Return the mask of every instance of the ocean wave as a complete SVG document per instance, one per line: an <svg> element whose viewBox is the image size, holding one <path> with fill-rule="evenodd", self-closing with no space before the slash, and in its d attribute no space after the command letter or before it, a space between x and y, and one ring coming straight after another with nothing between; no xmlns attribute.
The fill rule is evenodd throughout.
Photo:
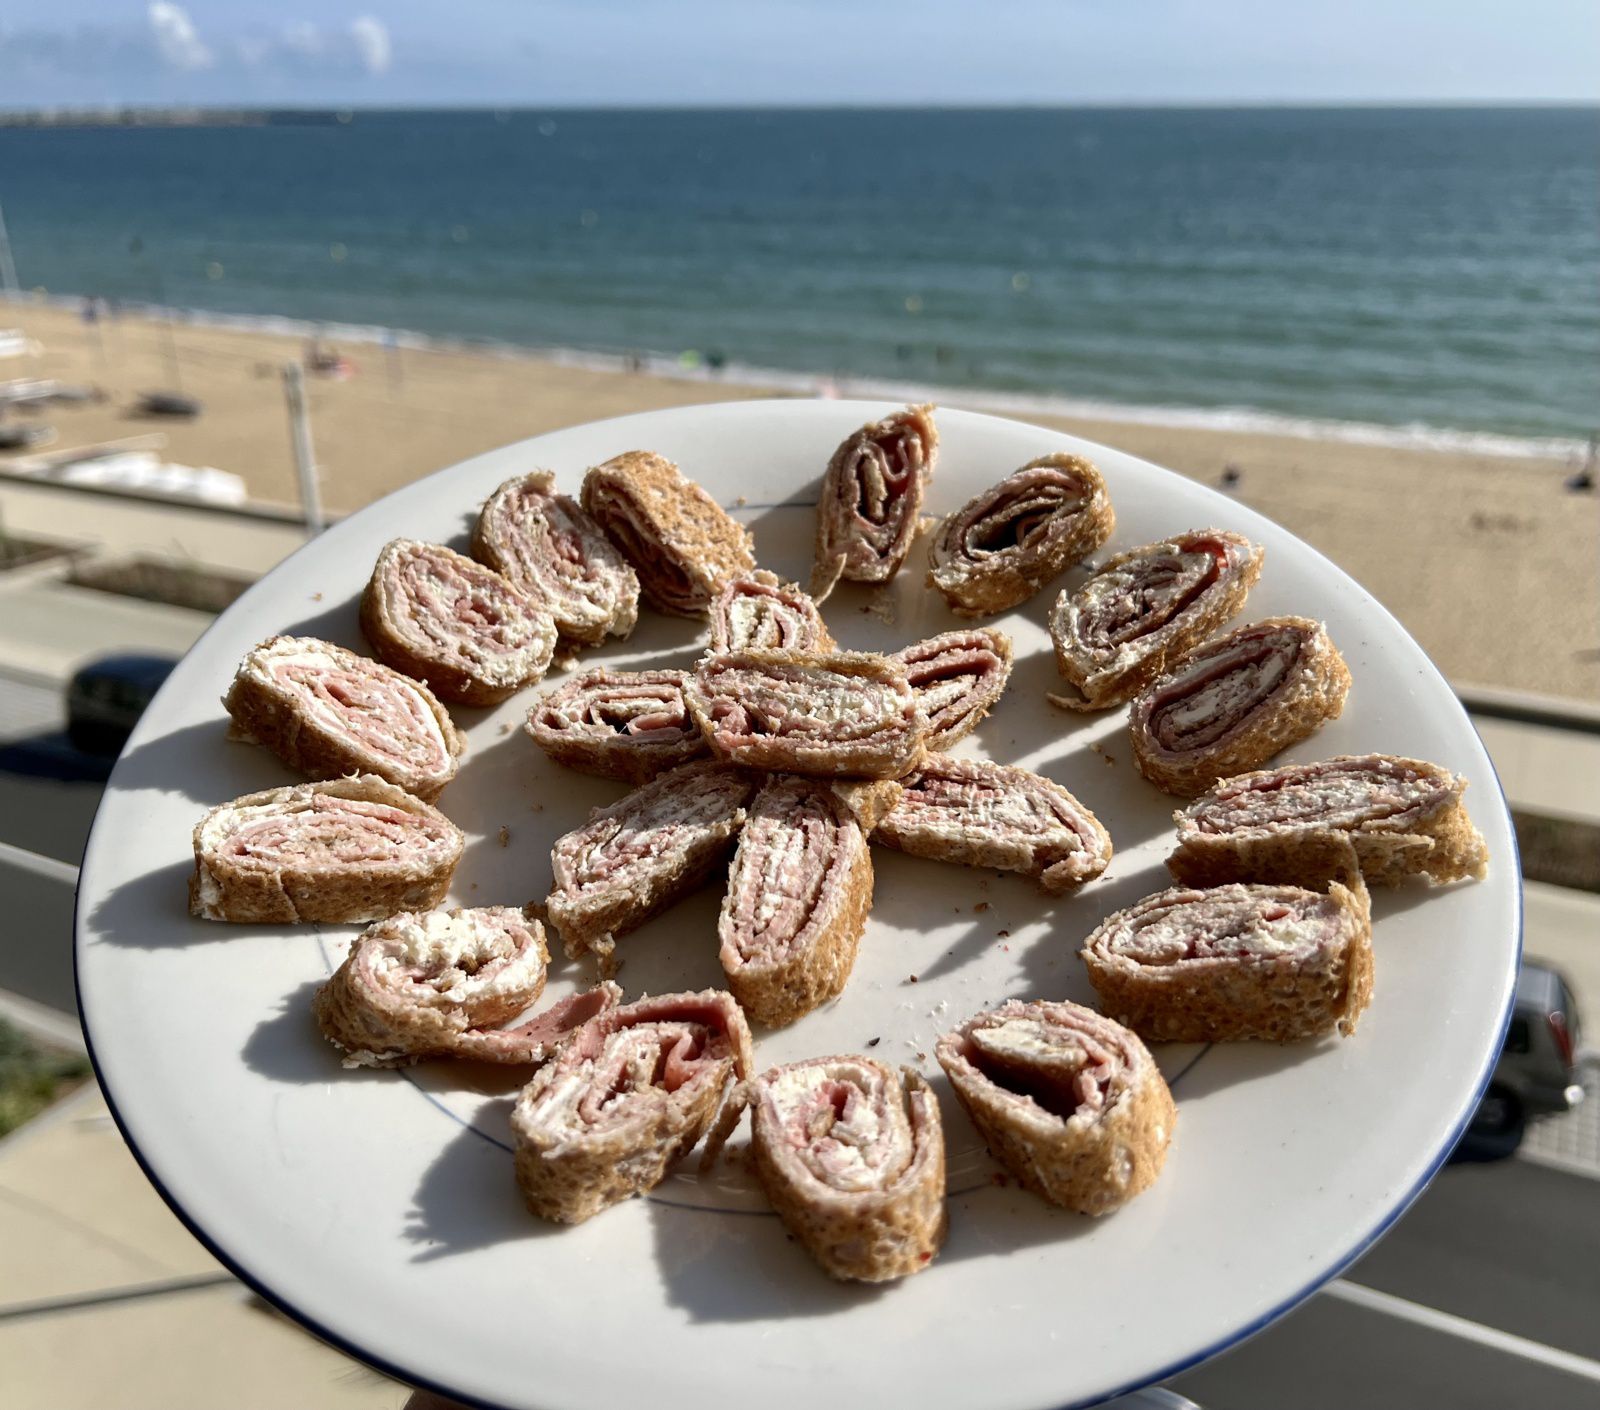
<svg viewBox="0 0 1600 1410"><path fill-rule="evenodd" d="M975 410L1205 431L1259 435L1390 448L1513 458L1568 460L1587 454L1590 444L1577 438L1521 436L1416 423L1397 425L1295 416L1247 406L1208 407L1136 404L1038 395L977 386L947 386L859 376L822 375L731 362L719 367L660 352L623 354L576 348L520 344L491 338L441 336L381 325L317 321L278 315L254 315L126 302L122 306L150 316L169 316L190 324L291 337L424 351L451 352L542 360L577 369L611 373L637 372L672 380L766 388L795 395L963 405ZM24 295L64 309L79 307L82 295Z"/></svg>

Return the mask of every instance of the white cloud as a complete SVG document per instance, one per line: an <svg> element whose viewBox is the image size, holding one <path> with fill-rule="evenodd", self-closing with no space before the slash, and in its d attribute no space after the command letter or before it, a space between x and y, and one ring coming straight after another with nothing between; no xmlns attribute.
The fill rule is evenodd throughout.
<svg viewBox="0 0 1600 1410"><path fill-rule="evenodd" d="M285 48L297 54L307 57L318 57L323 51L325 46L323 36L314 24L306 21L299 21L287 26L283 32L282 43Z"/></svg>
<svg viewBox="0 0 1600 1410"><path fill-rule="evenodd" d="M381 74L389 69L392 57L392 45L389 31L382 21L371 15L362 15L353 20L348 30L364 66L370 74Z"/></svg>
<svg viewBox="0 0 1600 1410"><path fill-rule="evenodd" d="M180 6L167 0L152 0L147 11L149 24L158 53L166 64L176 69L191 71L212 67L214 55L201 39L188 13Z"/></svg>

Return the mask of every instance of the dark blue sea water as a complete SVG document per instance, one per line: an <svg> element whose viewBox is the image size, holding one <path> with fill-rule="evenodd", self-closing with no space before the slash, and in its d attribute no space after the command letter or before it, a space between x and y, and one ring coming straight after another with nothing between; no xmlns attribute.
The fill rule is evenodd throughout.
<svg viewBox="0 0 1600 1410"><path fill-rule="evenodd" d="M1227 412L1560 438L1588 435L1600 420L1600 110L1166 110L358 113L347 123L175 129L0 130L0 195L23 285L250 314L272 314L607 352L712 353L734 365L948 386L977 386L1075 402Z"/></svg>

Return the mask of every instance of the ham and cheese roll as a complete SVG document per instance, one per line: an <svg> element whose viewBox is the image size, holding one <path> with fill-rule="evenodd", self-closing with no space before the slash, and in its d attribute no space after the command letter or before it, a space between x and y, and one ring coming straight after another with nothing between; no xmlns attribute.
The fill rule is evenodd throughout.
<svg viewBox="0 0 1600 1410"><path fill-rule="evenodd" d="M923 756L928 725L903 666L889 657L860 653L803 656L788 652L751 650L704 657L685 688L689 707L715 757L746 767L832 777L899 778Z"/></svg>
<svg viewBox="0 0 1600 1410"><path fill-rule="evenodd" d="M1130 712L1133 757L1141 773L1166 792L1185 797L1196 797L1220 779L1257 767L1293 743L1305 739L1341 713L1350 684L1349 670L1321 623L1298 617L1277 617L1241 627L1193 651L1133 701Z"/></svg>
<svg viewBox="0 0 1600 1410"><path fill-rule="evenodd" d="M945 1202L945 1149L938 1101L918 1072L904 1068L904 1079L891 1068L862 1056L817 1058L772 1069L750 1082L754 1166L761 1185L786 1226L829 1275L837 1279L880 1282L902 1278L927 1267L943 1243L948 1225Z"/></svg>
<svg viewBox="0 0 1600 1410"><path fill-rule="evenodd" d="M245 923L370 922L404 911L430 909L441 902L464 848L464 835L442 813L403 790L370 774L251 793L210 811L193 830L195 870L189 886L191 914L205 919Z"/></svg>
<svg viewBox="0 0 1600 1410"><path fill-rule="evenodd" d="M683 698L686 673L676 670L624 672L598 667L577 676L543 698L530 712L525 728L542 750L557 763L584 772L641 784L667 770L708 754L709 749Z"/></svg>
<svg viewBox="0 0 1600 1410"><path fill-rule="evenodd" d="M443 705L424 684L339 646L315 638L279 636L264 642L245 657L223 702L231 718L230 737L263 744L290 767L314 779L337 778L356 773L375 774L430 802L455 775L465 742Z"/></svg>
<svg viewBox="0 0 1600 1410"><path fill-rule="evenodd" d="M446 701L479 706L493 705L544 677L558 636L553 622L534 601L493 570L446 547L398 538L384 548L360 601L360 622L364 634L380 659L393 668L422 681Z"/></svg>
<svg viewBox="0 0 1600 1410"><path fill-rule="evenodd" d="M356 940L346 960L314 997L313 1013L324 1036L343 1051L345 1067L393 1067L433 1057L459 1057L499 1063L536 1064L571 1030L616 1002L620 993L613 984L575 997L512 1029L504 1026L533 1004L544 988L548 958L542 926L517 909L498 907L401 913L371 927Z"/></svg>
<svg viewBox="0 0 1600 1410"><path fill-rule="evenodd" d="M1265 551L1239 534L1210 529L1187 532L1168 540L1135 548L1110 559L1081 587L1061 592L1048 619L1064 689L1048 699L1065 708L1086 711L1104 709L1128 701L1176 660L1237 614L1260 573Z"/></svg>
<svg viewBox="0 0 1600 1410"><path fill-rule="evenodd" d="M922 501L937 460L938 436L931 405L911 406L855 431L837 448L827 467L820 493L811 592L824 598L841 577L851 582L884 583L896 576L917 533Z"/></svg>
<svg viewBox="0 0 1600 1410"><path fill-rule="evenodd" d="M1107 918L1087 939L1080 954L1105 1011L1150 1041L1207 1042L1259 1039L1284 1042L1338 1032L1352 1034L1371 996L1373 968L1369 903L1352 861L1348 877L1354 887L1326 881L1321 892L1288 885L1226 885L1205 890L1178 888L1161 892Z"/></svg>
<svg viewBox="0 0 1600 1410"><path fill-rule="evenodd" d="M543 1218L573 1225L660 1183L671 1165L693 1147L713 1121L731 1076L747 1077L752 1065L750 1034L737 1004L723 991L662 995L604 1012L579 1028L520 1094L512 1114L516 1176L530 1211Z"/></svg>
<svg viewBox="0 0 1600 1410"><path fill-rule="evenodd" d="M945 518L930 544L928 585L939 589L953 612L968 616L990 615L1012 608L1034 595L1042 586L1104 543L1115 527L1115 514L1101 474L1091 462L1075 455L1055 452L1032 461Z"/></svg>
<svg viewBox="0 0 1600 1410"><path fill-rule="evenodd" d="M1010 676L1013 654L1009 635L994 629L971 628L945 633L913 644L894 656L901 663L929 725L927 748L941 751L973 731L1004 692Z"/></svg>
<svg viewBox="0 0 1600 1410"><path fill-rule="evenodd" d="M873 840L914 855L976 867L1016 871L1033 878L1045 891L1061 895L1102 874L1112 857L1112 839L1095 816L1060 785L1029 770L932 753L918 770L902 780L902 797L872 834Z"/></svg>
<svg viewBox="0 0 1600 1410"><path fill-rule="evenodd" d="M710 608L711 628L710 651L714 653L751 649L783 650L811 654L830 653L837 647L821 616L817 604L807 592L763 569L727 580Z"/></svg>
<svg viewBox="0 0 1600 1410"><path fill-rule="evenodd" d="M570 497L556 494L554 475L541 470L504 482L488 500L480 514L470 546L473 556L511 581L550 615L562 640L574 645L599 645L608 635L626 638L636 625L639 585L635 572L594 522Z"/></svg>
<svg viewBox="0 0 1600 1410"><path fill-rule="evenodd" d="M789 775L773 777L756 793L740 836L719 921L722 962L731 992L752 1019L772 1027L787 1024L839 994L849 978L872 899L873 872L866 835L847 801L826 781Z"/></svg>
<svg viewBox="0 0 1600 1410"><path fill-rule="evenodd" d="M1095 1011L1069 1003L1009 1001L975 1017L939 1040L935 1054L992 1155L1027 1188L1050 1202L1091 1216L1109 1213L1149 1187L1162 1171L1177 1115L1169 1089L1148 1050L1133 1032Z"/></svg>
<svg viewBox="0 0 1600 1410"><path fill-rule="evenodd" d="M722 585L730 578L750 572L755 566L750 535L698 484L684 477L674 463L651 452L632 450L588 471L582 489L582 505L635 568L644 595L657 609L675 616L704 616Z"/></svg>
<svg viewBox="0 0 1600 1410"><path fill-rule="evenodd" d="M1175 880L1193 886L1265 879L1268 870L1274 877L1315 884L1323 836L1331 831L1352 843L1363 877L1371 884L1394 885L1418 873L1439 884L1487 875L1487 848L1461 802L1467 781L1432 763L1371 753L1283 767L1226 778L1176 816L1179 846L1167 862Z"/></svg>
<svg viewBox="0 0 1600 1410"><path fill-rule="evenodd" d="M560 933L569 958L591 950L609 965L615 937L637 927L706 879L732 848L757 781L735 768L710 761L688 763L663 774L608 807L595 811L588 823L558 839L551 853L554 885L545 905L547 917Z"/></svg>

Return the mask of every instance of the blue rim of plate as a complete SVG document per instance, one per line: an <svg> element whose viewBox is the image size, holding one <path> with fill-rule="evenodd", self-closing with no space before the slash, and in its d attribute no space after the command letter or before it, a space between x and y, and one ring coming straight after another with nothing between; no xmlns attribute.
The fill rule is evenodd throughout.
<svg viewBox="0 0 1600 1410"><path fill-rule="evenodd" d="M1463 1137L1490 1082L1514 1012L1515 982L1511 983L1493 1045L1471 1089L1471 1097L1421 1175L1367 1234L1297 1291L1224 1338L1155 1371L1084 1399L1041 1406L1038 1410L1084 1410L1172 1378L1244 1343L1299 1307L1356 1262L1394 1226L1438 1175ZM251 1291L325 1343L398 1382L454 1400L475 1410L525 1410L529 1407L487 1400L458 1391L365 1349L303 1311L262 1282L197 1224L158 1176L125 1123L106 1082L86 1019L81 992L81 880L74 896L73 931L74 991L90 1063L115 1125L142 1172L181 1223L211 1255ZM1514 974L1520 967L1524 947L1525 899L1522 883L1520 852L1514 826L1508 828L1516 887ZM1500 807L1509 821L1511 803L1472 717L1456 702L1488 762ZM1167 474L1176 473L1137 456L1073 435L1083 445L1128 456ZM1345 578L1349 577L1331 559L1296 536L1298 546ZM1381 602L1367 593L1368 601L1408 640L1415 640ZM1437 682L1455 699L1455 691L1424 651L1423 658ZM1012 419L961 409L965 415L1015 424ZM673 1204L689 1213L722 1214L728 1211ZM85 847L85 859L95 831L93 823ZM195 645L220 623L220 615ZM427 1101L433 1098L411 1083ZM150 709L168 686L163 684ZM1179 1076L1192 1070L1198 1056ZM461 1119L442 1107L453 1120Z"/></svg>

